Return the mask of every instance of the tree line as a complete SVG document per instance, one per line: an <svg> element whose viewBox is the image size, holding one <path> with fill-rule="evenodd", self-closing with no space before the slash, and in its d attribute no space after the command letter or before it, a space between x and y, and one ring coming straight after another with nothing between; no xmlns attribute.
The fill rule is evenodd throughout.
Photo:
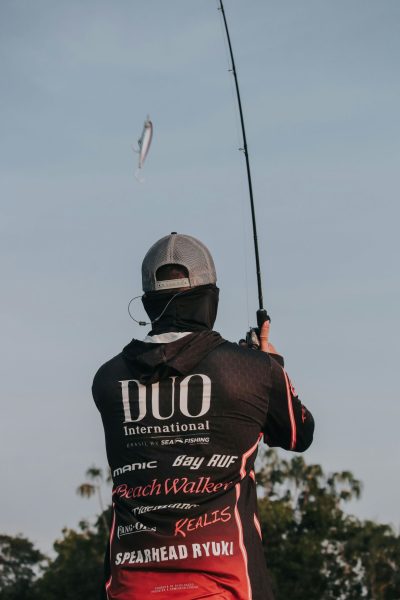
<svg viewBox="0 0 400 600"><path fill-rule="evenodd" d="M259 501L259 513L264 542L264 550L277 600L400 600L400 537L391 526L357 518L345 512L343 504L361 495L361 483L348 471L326 474L319 464L307 464L301 455L284 460L275 450L269 449L264 452L260 460L257 476ZM93 524L81 520L76 529L63 529L61 538L54 542L55 557L49 559L24 536L0 535L0 600L98 600L102 581L103 560L108 536L110 507L104 509L101 504L100 483L104 476L100 469L92 468L87 471L88 481L79 486L78 493L84 497L98 493L101 510Z"/></svg>

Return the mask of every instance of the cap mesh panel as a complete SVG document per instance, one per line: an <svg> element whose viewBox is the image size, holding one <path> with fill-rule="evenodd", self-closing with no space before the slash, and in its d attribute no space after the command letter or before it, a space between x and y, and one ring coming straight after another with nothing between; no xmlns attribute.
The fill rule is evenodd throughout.
<svg viewBox="0 0 400 600"><path fill-rule="evenodd" d="M190 236L179 234L172 234L161 239L150 248L143 261L142 269L143 291L151 291L155 289L156 275L157 268L166 264L179 264L184 266L188 269L191 286L203 285L209 283L216 283L216 273L212 257L207 248L198 240Z"/></svg>

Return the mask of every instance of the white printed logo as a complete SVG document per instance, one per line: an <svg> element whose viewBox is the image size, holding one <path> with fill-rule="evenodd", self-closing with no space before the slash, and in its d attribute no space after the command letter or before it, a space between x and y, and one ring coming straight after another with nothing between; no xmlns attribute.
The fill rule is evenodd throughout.
<svg viewBox="0 0 400 600"><path fill-rule="evenodd" d="M152 527L150 528L139 522L138 522L124 526L118 526L117 531L117 536L119 540L123 536L149 531L156 532L156 527Z"/></svg>
<svg viewBox="0 0 400 600"><path fill-rule="evenodd" d="M166 420L171 419L178 410L183 415L190 418L198 418L204 416L210 410L211 394L211 381L209 377L203 374L193 374L184 378L183 380L176 384L176 376L169 378L171 388L170 392L170 402L168 414L162 416L160 411L159 388L159 382L153 383L150 389L150 407L147 406L146 397L147 386L134 379L120 381L122 392L122 397L124 413L125 418L124 423L132 423L141 421L146 415L149 409L156 420ZM190 406L189 382L194 378L201 378L202 382L202 397L200 410L195 414ZM138 396L138 414L136 418L132 418L130 390L133 386L136 388ZM176 402L176 388L179 388L179 406L175 406ZM163 408L167 403L163 402Z"/></svg>
<svg viewBox="0 0 400 600"><path fill-rule="evenodd" d="M123 467L119 467L113 470L113 477L116 477L127 472L131 472L131 471L151 469L157 468L157 461L151 461L147 462L135 463L124 465Z"/></svg>
<svg viewBox="0 0 400 600"><path fill-rule="evenodd" d="M226 468L230 466L235 463L239 456L233 455L227 455L213 454L211 458L204 465L208 467L221 468ZM186 455L184 454L177 457L172 464L172 466L177 466L188 467L192 470L197 470L204 462L206 460L205 457L199 457Z"/></svg>

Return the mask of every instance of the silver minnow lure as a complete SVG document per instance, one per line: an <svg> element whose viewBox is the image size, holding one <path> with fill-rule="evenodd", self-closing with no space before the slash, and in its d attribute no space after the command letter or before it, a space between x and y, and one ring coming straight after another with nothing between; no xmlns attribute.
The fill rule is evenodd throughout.
<svg viewBox="0 0 400 600"><path fill-rule="evenodd" d="M143 167L150 148L151 143L153 135L153 125L148 115L144 123L143 130L141 136L138 141L138 149L137 151L139 155L138 164L138 168L136 172L135 177L140 181L139 175L140 171Z"/></svg>

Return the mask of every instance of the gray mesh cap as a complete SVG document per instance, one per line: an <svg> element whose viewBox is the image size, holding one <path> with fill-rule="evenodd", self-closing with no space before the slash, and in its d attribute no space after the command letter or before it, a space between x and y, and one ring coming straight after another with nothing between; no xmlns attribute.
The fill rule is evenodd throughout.
<svg viewBox="0 0 400 600"><path fill-rule="evenodd" d="M208 284L215 284L217 279L214 263L211 254L205 245L194 237L173 232L157 241L149 250L145 256L142 265L142 284L144 292L156 291L166 289L171 289L179 287L193 287ZM188 271L188 278L157 281L156 276L157 271L160 267L169 264L177 264L185 267Z"/></svg>

